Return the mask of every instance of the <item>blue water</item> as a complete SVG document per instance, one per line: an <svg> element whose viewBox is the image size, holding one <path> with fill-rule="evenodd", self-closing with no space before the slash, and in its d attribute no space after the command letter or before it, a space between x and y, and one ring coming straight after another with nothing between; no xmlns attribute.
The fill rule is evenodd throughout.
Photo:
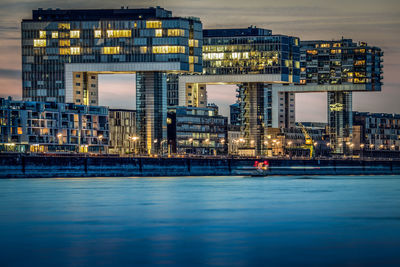
<svg viewBox="0 0 400 267"><path fill-rule="evenodd" d="M123 266L165 264L180 265L220 265L233 266L272 265L373 265L400 264L400 176L385 176L295 177L261 178L225 177L137 178L31 179L0 180L0 266Z"/></svg>

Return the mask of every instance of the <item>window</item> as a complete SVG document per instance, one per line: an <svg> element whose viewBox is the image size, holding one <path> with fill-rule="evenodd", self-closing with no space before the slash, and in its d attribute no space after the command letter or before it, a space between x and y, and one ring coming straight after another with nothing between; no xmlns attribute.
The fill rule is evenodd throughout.
<svg viewBox="0 0 400 267"><path fill-rule="evenodd" d="M95 84L91 84L91 87L94 88L97 86Z"/></svg>
<svg viewBox="0 0 400 267"><path fill-rule="evenodd" d="M34 42L34 47L46 47L46 40L39 39L35 39Z"/></svg>
<svg viewBox="0 0 400 267"><path fill-rule="evenodd" d="M160 29L156 29L155 32L155 36L158 37L162 37L162 31L164 30Z"/></svg>
<svg viewBox="0 0 400 267"><path fill-rule="evenodd" d="M162 22L160 21L146 21L146 28L162 28Z"/></svg>
<svg viewBox="0 0 400 267"><path fill-rule="evenodd" d="M73 47L69 48L71 49L71 55L79 55L80 53L80 47Z"/></svg>
<svg viewBox="0 0 400 267"><path fill-rule="evenodd" d="M198 47L198 40L190 39L189 38L188 43L189 47Z"/></svg>
<svg viewBox="0 0 400 267"><path fill-rule="evenodd" d="M168 29L168 36L184 36L184 30L182 29Z"/></svg>
<svg viewBox="0 0 400 267"><path fill-rule="evenodd" d="M39 31L39 38L45 39L46 37L46 31L41 31L43 30Z"/></svg>
<svg viewBox="0 0 400 267"><path fill-rule="evenodd" d="M94 30L94 37L97 38L101 38L101 30Z"/></svg>
<svg viewBox="0 0 400 267"><path fill-rule="evenodd" d="M96 76L91 76L91 79L96 79Z"/></svg>
<svg viewBox="0 0 400 267"><path fill-rule="evenodd" d="M61 47L70 46L70 40L59 40L59 46Z"/></svg>
<svg viewBox="0 0 400 267"><path fill-rule="evenodd" d="M69 30L70 28L70 24L68 23L59 23L58 25L58 29L59 29L66 30L64 29Z"/></svg>
<svg viewBox="0 0 400 267"><path fill-rule="evenodd" d="M153 46L153 50L152 48L153 53L158 54L178 53L185 53L185 47L183 46Z"/></svg>
<svg viewBox="0 0 400 267"><path fill-rule="evenodd" d="M76 99L76 102L79 103L82 101L80 99Z"/></svg>
<svg viewBox="0 0 400 267"><path fill-rule="evenodd" d="M70 38L80 38L80 31L78 30L71 30L70 33Z"/></svg>
<svg viewBox="0 0 400 267"><path fill-rule="evenodd" d="M80 86L81 84L80 83L76 83L76 86Z"/></svg>
<svg viewBox="0 0 400 267"><path fill-rule="evenodd" d="M147 47L146 46L142 46L141 48L140 46L140 53L143 54L147 53Z"/></svg>
<svg viewBox="0 0 400 267"><path fill-rule="evenodd" d="M120 52L120 47L103 47L103 54L119 54Z"/></svg>
<svg viewBox="0 0 400 267"><path fill-rule="evenodd" d="M76 94L81 94L81 92L80 91L76 91Z"/></svg>
<svg viewBox="0 0 400 267"><path fill-rule="evenodd" d="M131 30L107 30L106 32L107 38L114 38L127 37L131 37Z"/></svg>
<svg viewBox="0 0 400 267"><path fill-rule="evenodd" d="M91 100L91 103L94 104L97 102L95 100Z"/></svg>
<svg viewBox="0 0 400 267"><path fill-rule="evenodd" d="M52 33L52 37L53 39L57 39L58 37L58 32L57 31L53 31Z"/></svg>
<svg viewBox="0 0 400 267"><path fill-rule="evenodd" d="M76 74L76 78L80 78L80 74Z"/></svg>

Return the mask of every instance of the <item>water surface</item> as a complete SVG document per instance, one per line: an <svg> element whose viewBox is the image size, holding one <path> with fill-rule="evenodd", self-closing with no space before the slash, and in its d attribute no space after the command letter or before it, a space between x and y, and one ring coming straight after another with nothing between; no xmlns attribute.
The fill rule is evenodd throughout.
<svg viewBox="0 0 400 267"><path fill-rule="evenodd" d="M229 177L130 178L34 179L0 179L0 266L123 266L165 264L178 265L225 265L230 266L307 264L312 265L369 265L400 264L400 176L316 176L310 177L291 176L263 178Z"/></svg>

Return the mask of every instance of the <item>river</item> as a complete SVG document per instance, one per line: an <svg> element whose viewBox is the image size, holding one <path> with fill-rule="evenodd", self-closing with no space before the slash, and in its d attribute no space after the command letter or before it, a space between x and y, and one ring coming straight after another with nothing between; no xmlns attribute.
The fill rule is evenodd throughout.
<svg viewBox="0 0 400 267"><path fill-rule="evenodd" d="M272 265L371 265L400 264L400 176L295 176L259 178L233 177L220 177L105 178L27 179L0 179L0 266L122 266L168 264L173 265L214 265L237 266Z"/></svg>

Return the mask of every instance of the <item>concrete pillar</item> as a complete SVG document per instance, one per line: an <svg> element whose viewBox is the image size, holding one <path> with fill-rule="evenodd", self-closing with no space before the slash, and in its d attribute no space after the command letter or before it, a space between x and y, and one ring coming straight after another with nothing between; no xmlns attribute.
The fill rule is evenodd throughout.
<svg viewBox="0 0 400 267"><path fill-rule="evenodd" d="M158 154L161 150L161 145L166 145L167 135L167 126L166 122L167 118L167 99L166 95L167 89L167 83L166 74L161 72L138 72L136 75L136 96L137 118L137 133L139 136L139 149L141 154Z"/></svg>
<svg viewBox="0 0 400 267"><path fill-rule="evenodd" d="M73 90L72 94L73 96L73 103L79 105L92 105L94 106L99 105L98 96L98 73L78 72L73 72L72 84Z"/></svg>
<svg viewBox="0 0 400 267"><path fill-rule="evenodd" d="M353 123L352 118L352 92L346 92L343 91L339 92L328 92L328 121L330 141L331 145L332 153L339 154L346 154L350 153L351 149L351 145L352 127Z"/></svg>
<svg viewBox="0 0 400 267"><path fill-rule="evenodd" d="M185 97L186 101L185 106L194 107L207 107L207 97L206 84L192 83L188 83L186 84Z"/></svg>

